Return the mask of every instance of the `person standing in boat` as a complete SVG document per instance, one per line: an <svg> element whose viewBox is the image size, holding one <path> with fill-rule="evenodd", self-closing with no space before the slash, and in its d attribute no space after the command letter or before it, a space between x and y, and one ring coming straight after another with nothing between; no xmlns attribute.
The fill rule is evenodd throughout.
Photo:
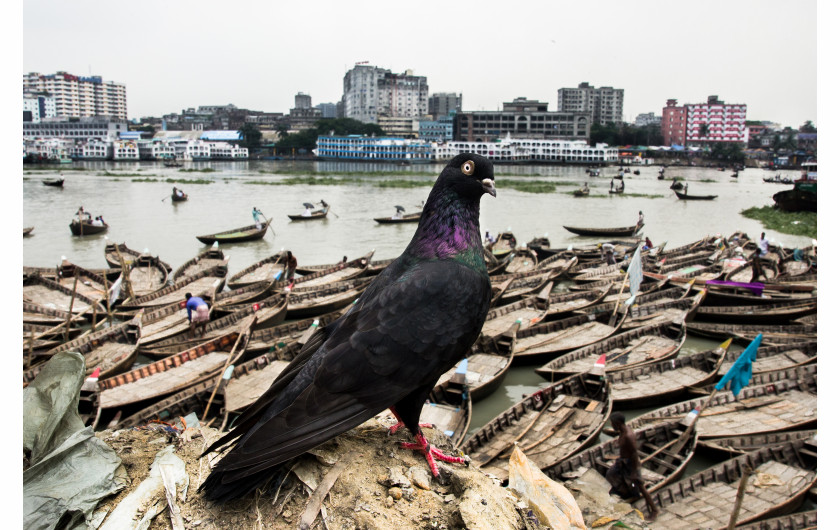
<svg viewBox="0 0 840 530"><path fill-rule="evenodd" d="M256 208L258 207L254 207L252 211L252 216L254 220L255 226L257 230L261 230L262 228L262 223L260 219L260 215L263 215L261 211Z"/></svg>
<svg viewBox="0 0 840 530"><path fill-rule="evenodd" d="M289 252L288 250L285 269L281 275L280 278L281 281L285 279L288 282L285 288L289 292L294 286L294 278L295 272L297 265L297 260L290 250Z"/></svg>
<svg viewBox="0 0 840 530"><path fill-rule="evenodd" d="M185 295L186 301L187 317L190 324L189 336L194 338L196 326L200 326L200 336L204 335L206 324L209 320L209 309L208 305L202 297L198 296L193 296L190 292Z"/></svg>
<svg viewBox="0 0 840 530"><path fill-rule="evenodd" d="M637 226L642 226L644 223L644 216L642 211L639 211L639 217L637 222Z"/></svg>
<svg viewBox="0 0 840 530"><path fill-rule="evenodd" d="M769 241L766 237L764 232L762 232L760 238L758 242L759 256L764 257L769 251Z"/></svg>
<svg viewBox="0 0 840 530"><path fill-rule="evenodd" d="M636 498L640 496L644 497L645 501L650 512L649 520L654 520L659 513L659 509L655 506L641 476L641 464L637 450L635 433L625 423L625 416L619 412L614 412L609 416L613 429L618 432L619 455L615 462L606 473L606 478L612 487L609 491L610 495L617 494L624 499Z"/></svg>

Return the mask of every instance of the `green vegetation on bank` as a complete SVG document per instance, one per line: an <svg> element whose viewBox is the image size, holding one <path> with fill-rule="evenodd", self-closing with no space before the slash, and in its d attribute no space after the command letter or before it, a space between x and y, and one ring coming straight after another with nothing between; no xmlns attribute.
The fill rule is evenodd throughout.
<svg viewBox="0 0 840 530"><path fill-rule="evenodd" d="M424 177L437 177L439 173L429 172L399 171L365 172L355 171L343 171L339 173L345 177L390 177L394 176L405 177L413 176ZM259 173L263 174L287 176L301 176L326 177L334 173L328 172L320 172L312 170L291 170L286 169L273 171L260 170Z"/></svg>
<svg viewBox="0 0 840 530"><path fill-rule="evenodd" d="M817 239L817 216L816 212L786 212L779 210L772 206L765 206L763 207L755 207L743 210L740 212L742 216L760 221L765 228L787 234L801 236L809 237L813 239Z"/></svg>
<svg viewBox="0 0 840 530"><path fill-rule="evenodd" d="M197 184L201 185L206 184L211 184L215 181L210 180L196 179L178 179L168 178L164 179L154 178L150 178L142 178L132 179L131 183L132 182L162 182L171 183L190 184L188 185ZM111 179L115 181L119 181L119 179Z"/></svg>
<svg viewBox="0 0 840 530"><path fill-rule="evenodd" d="M113 173L109 171L106 171L102 173L97 173L97 176L112 177L144 177L148 175L141 173Z"/></svg>
<svg viewBox="0 0 840 530"><path fill-rule="evenodd" d="M208 173L212 172L216 172L216 169L207 167L209 168L196 169L190 168L182 168L177 171L182 172L188 172L186 173L195 172Z"/></svg>
<svg viewBox="0 0 840 530"><path fill-rule="evenodd" d="M281 180L263 181L245 181L245 184L258 185L274 185L279 186L298 185L372 185L382 188L414 188L421 187L428 188L432 186L434 182L433 180L406 180L396 179L376 181L358 178L334 177L318 177L311 176L307 177L292 177Z"/></svg>

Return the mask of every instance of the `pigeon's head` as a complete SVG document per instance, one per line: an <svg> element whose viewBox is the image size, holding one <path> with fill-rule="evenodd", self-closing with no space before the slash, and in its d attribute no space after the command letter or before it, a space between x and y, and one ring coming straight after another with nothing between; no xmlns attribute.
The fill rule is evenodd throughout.
<svg viewBox="0 0 840 530"><path fill-rule="evenodd" d="M489 160L482 156L470 153L465 153L455 156L445 167L438 180L445 186L457 192L461 197L477 200L485 193L496 196L493 165Z"/></svg>

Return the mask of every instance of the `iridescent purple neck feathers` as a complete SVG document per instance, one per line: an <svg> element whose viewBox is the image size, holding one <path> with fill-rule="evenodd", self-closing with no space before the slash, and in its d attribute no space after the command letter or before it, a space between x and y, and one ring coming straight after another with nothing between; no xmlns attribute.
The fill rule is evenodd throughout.
<svg viewBox="0 0 840 530"><path fill-rule="evenodd" d="M408 252L422 259L446 259L469 253L480 252L482 248L479 226L479 200L467 201L452 192L433 190L421 216L417 230L407 249Z"/></svg>

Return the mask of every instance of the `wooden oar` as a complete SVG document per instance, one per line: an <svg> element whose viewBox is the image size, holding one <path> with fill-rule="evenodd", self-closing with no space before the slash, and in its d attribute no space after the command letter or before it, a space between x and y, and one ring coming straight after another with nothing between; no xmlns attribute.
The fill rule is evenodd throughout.
<svg viewBox="0 0 840 530"><path fill-rule="evenodd" d="M268 221L264 214L261 213L261 214L266 222L266 224L270 230L271 230L273 235L276 235L275 231L273 229L270 224L270 223L269 219Z"/></svg>

